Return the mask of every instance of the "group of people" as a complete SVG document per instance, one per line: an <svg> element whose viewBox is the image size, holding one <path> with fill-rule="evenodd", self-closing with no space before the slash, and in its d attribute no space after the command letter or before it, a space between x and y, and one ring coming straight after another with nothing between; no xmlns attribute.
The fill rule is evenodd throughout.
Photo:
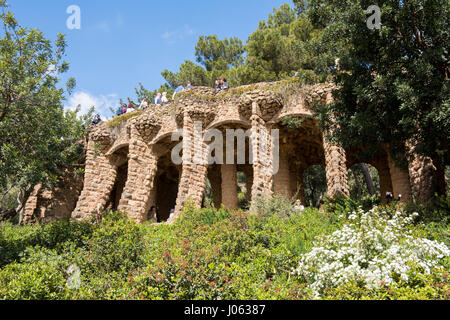
<svg viewBox="0 0 450 320"><path fill-rule="evenodd" d="M169 102L169 100L167 97L167 92L162 92L164 93L157 93L157 95L155 98L155 104L158 105L164 104ZM176 95L177 94L183 90L193 88L192 84L189 82L188 82L186 87L184 87L182 83L179 83L172 96L172 100L174 100Z"/></svg>
<svg viewBox="0 0 450 320"><path fill-rule="evenodd" d="M91 122L92 125L95 126L97 125L102 121L100 115L98 114L96 114Z"/></svg>
<svg viewBox="0 0 450 320"><path fill-rule="evenodd" d="M136 111L137 109L136 105L133 101L129 99L129 101L128 105L126 104L124 104L120 107L119 108L116 114L118 116ZM148 103L146 98L144 98L138 108L141 109L146 107L147 105L148 107Z"/></svg>
<svg viewBox="0 0 450 320"><path fill-rule="evenodd" d="M148 99L144 98L138 107L133 101L129 99L129 104L122 104L117 111L116 116L121 116L121 115L133 112L139 109L141 110L146 109L149 105ZM226 79L222 78L215 81L214 90L219 91L228 90L230 87ZM155 105L162 105L169 102L168 95L167 91L162 93L157 93L154 102ZM182 83L179 83L172 96L172 100L174 100L176 95L184 90L193 88L191 82L188 82L185 88ZM94 125L98 124L102 120L94 119L92 123Z"/></svg>
<svg viewBox="0 0 450 320"><path fill-rule="evenodd" d="M226 79L224 78L222 78L217 80L216 79L214 88L217 92L218 91L228 90L230 87Z"/></svg>

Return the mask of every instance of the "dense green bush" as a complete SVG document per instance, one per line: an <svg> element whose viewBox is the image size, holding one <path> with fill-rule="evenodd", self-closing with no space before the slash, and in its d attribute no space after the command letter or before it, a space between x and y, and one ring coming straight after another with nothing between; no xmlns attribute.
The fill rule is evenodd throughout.
<svg viewBox="0 0 450 320"><path fill-rule="evenodd" d="M68 266L64 257L54 250L38 247L34 248L30 247L23 252L20 262L13 262L0 270L0 299L23 300L63 299L64 299L67 288L66 283L67 280L65 272Z"/></svg>
<svg viewBox="0 0 450 320"><path fill-rule="evenodd" d="M297 269L302 258L320 244L320 238L348 227L348 218L355 223L360 223L357 203L345 201L341 199L325 205L323 210L309 208L297 212L287 200L276 198L262 201L254 214L223 209L197 209L190 205L186 206L180 218L172 225L137 224L118 212L108 212L99 224L86 224L64 221L51 224L19 227L8 224L0 224L0 299L311 299L315 297L308 280L294 275L293 270ZM448 260L441 269L434 269L429 273L420 270L420 266L412 266L407 281L394 281L388 286L368 289L359 282L347 282L340 286L323 289L322 299L448 299ZM447 223L425 222L417 218L408 228L410 237L434 240L448 244L449 229ZM385 208L388 218L394 216L401 207L389 206Z"/></svg>
<svg viewBox="0 0 450 320"><path fill-rule="evenodd" d="M253 204L253 210L257 212L259 216L263 217L267 217L275 215L283 219L290 218L288 217L294 216L301 213L295 209L294 204L284 197L280 195L275 195L270 198L260 198L255 200Z"/></svg>
<svg viewBox="0 0 450 320"><path fill-rule="evenodd" d="M87 223L71 222L67 220L63 220L45 225L37 225L33 226L29 225L21 227L14 226L10 223L0 223L0 267L12 262L18 260L20 254L28 247L40 246L47 248L60 250L65 243L72 243L80 247L86 245L85 240L91 236L93 231L93 225Z"/></svg>

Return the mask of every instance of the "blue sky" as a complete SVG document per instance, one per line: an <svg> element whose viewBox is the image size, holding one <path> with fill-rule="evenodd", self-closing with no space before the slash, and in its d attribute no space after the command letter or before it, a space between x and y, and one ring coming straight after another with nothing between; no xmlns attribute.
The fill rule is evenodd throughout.
<svg viewBox="0 0 450 320"><path fill-rule="evenodd" d="M38 0L8 0L10 7L21 25L38 28L43 31L48 38L55 39L57 33L67 34L68 46L66 59L70 64L70 70L63 78L64 83L68 77L76 77L77 87L65 104L68 108L81 104L85 111L92 103L103 116L111 116L108 110L109 106L117 107L119 98L135 97L134 88L141 81L148 90L158 88L164 81L160 74L165 68L175 72L185 60L194 60L194 47L200 35L217 34L221 40L226 37L237 36L245 42L250 33L256 29L259 21L264 20L272 10L290 0L241 0L215 1L197 0L193 1L171 0L162 1L152 0ZM81 30L69 30L66 26L66 20L71 16L65 12L70 5L78 5L81 10Z"/></svg>

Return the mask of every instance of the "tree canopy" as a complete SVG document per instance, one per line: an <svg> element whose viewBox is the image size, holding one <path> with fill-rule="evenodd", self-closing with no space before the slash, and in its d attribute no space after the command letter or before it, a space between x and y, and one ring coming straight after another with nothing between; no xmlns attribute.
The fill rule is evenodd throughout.
<svg viewBox="0 0 450 320"><path fill-rule="evenodd" d="M5 208L3 201L11 190L17 190L21 203L25 200L35 185L40 184L49 187L54 186L66 167L83 161L82 147L77 142L83 138L82 121L77 116L75 111L64 111L62 103L64 91L57 88L58 80L57 76L68 70L68 63L63 61L67 41L61 33L53 44L37 29L30 29L20 26L12 13L7 10L6 1L0 1L0 19L2 26L0 34L0 210ZM71 90L75 84L74 78L69 80L67 90Z"/></svg>
<svg viewBox="0 0 450 320"><path fill-rule="evenodd" d="M322 41L339 60L340 69L332 69L335 81L341 88L335 92L336 102L322 112L323 126L333 128L333 138L347 147L366 145L366 151L372 152L383 143L389 144L393 155L406 152L405 147L406 142L416 146L418 151L433 158L436 165L443 165L448 162L448 149L450 126L449 88L448 84L449 68L449 8L447 0L378 1L378 5L381 9L381 30L370 30L365 23L368 17L366 10L371 1L340 1L338 5L332 0L311 0L308 4L307 14L314 26L324 30Z"/></svg>

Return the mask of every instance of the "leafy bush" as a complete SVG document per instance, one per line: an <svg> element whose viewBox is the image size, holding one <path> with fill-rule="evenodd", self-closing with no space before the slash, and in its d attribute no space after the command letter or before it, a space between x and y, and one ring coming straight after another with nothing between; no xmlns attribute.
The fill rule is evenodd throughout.
<svg viewBox="0 0 450 320"><path fill-rule="evenodd" d="M29 225L21 227L14 226L10 223L4 223L0 224L0 267L19 259L20 254L28 247L40 246L45 248L61 250L65 243L72 243L80 247L86 245L85 240L91 236L93 231L93 225L87 223L71 222L68 220L64 220L44 225L37 225L33 226Z"/></svg>
<svg viewBox="0 0 450 320"><path fill-rule="evenodd" d="M425 239L413 237L411 228L413 218L398 211L393 214L385 210L376 208L366 213L361 209L352 213L349 217L350 222L331 235L323 237L316 247L302 257L296 272L309 286L313 290L316 297L323 295L325 288L337 288L349 282L354 282L369 289L377 289L384 285L390 285L399 281L408 282L412 277L410 264L413 263L422 270L424 274L429 275L435 270L443 267L444 260L450 256L450 250L445 244Z"/></svg>
<svg viewBox="0 0 450 320"><path fill-rule="evenodd" d="M338 288L333 289L329 288L325 290L325 294L324 299L343 300L356 299L369 300L448 300L450 297L450 287L448 283L448 272L444 269L434 269L428 274L420 267L413 263L407 263L410 268L407 273L408 281L400 279L390 285L384 284L377 288L369 288L354 281L351 281ZM448 271L448 264L446 268Z"/></svg>
<svg viewBox="0 0 450 320"><path fill-rule="evenodd" d="M253 206L253 210L257 213L262 217L269 217L275 215L283 219L285 219L299 214L299 211L295 209L294 205L290 202L284 197L280 195L275 195L270 198L265 198L261 197L261 198L255 200Z"/></svg>
<svg viewBox="0 0 450 320"><path fill-rule="evenodd" d="M360 207L364 210L369 210L376 206L381 204L379 197L375 196L369 196L365 197L359 201L354 200L350 198L347 198L343 196L335 196L331 198L325 198L324 204L324 208L327 212L336 214L337 215L345 214L346 218L354 211L359 209Z"/></svg>
<svg viewBox="0 0 450 320"><path fill-rule="evenodd" d="M143 249L142 232L136 224L121 213L113 212L109 212L99 227L95 229L91 237L88 242L89 250L86 260L89 266L93 271L101 273L119 272L127 274L128 270L132 270L140 265L140 259Z"/></svg>
<svg viewBox="0 0 450 320"><path fill-rule="evenodd" d="M0 299L21 300L64 299L67 288L66 283L65 271L67 267L62 256L61 256L54 250L46 249L37 247L35 248L28 248L22 255L21 261L12 263L0 270Z"/></svg>
<svg viewBox="0 0 450 320"><path fill-rule="evenodd" d="M359 210L349 211L354 203L343 203L336 212L308 208L301 212L292 211L292 205L284 199L265 200L258 214L222 209L197 209L191 205L186 205L180 218L172 225L137 224L120 213L107 211L102 222L88 225L68 221L42 226L37 225L20 227L9 224L0 224L0 257L4 265L0 267L0 299L264 299L309 299L317 297L316 286L323 299L448 299L447 271L449 267L448 257L439 260L439 254L445 255L445 245L437 245L436 241L448 243L448 225L444 223L424 223L416 217L413 222L408 215L397 215L401 207L389 206L370 213ZM366 286L370 279L353 276L352 269L371 273L373 282L386 281L378 286ZM389 275L391 281L384 277L377 278L376 269ZM294 276L293 272L302 263L302 276ZM69 285L76 275L79 281L77 286ZM339 275L349 275L347 281L338 281ZM77 272L69 273L69 267L76 267ZM318 281L325 285L312 286ZM328 279L334 279L335 283L328 283Z"/></svg>

